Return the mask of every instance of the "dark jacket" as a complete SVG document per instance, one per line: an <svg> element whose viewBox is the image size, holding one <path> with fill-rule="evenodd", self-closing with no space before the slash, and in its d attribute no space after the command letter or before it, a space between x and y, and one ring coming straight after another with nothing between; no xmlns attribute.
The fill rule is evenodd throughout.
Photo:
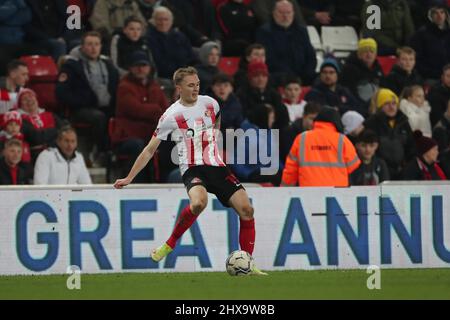
<svg viewBox="0 0 450 320"><path fill-rule="evenodd" d="M83 69L83 65L85 62L79 58L71 57L62 65L56 88L56 96L59 103L65 106L68 106L71 111L76 111L83 108L98 108L98 98L90 86L87 78ZM119 78L118 70L114 66L108 57L100 56L100 58L106 65L108 73L108 91L111 96L110 109L114 109L115 105L116 92L118 84Z"/></svg>
<svg viewBox="0 0 450 320"><path fill-rule="evenodd" d="M150 25L147 34L147 40L153 55L159 75L159 77L172 79L173 74L178 68L187 66L193 63L196 59L193 52L191 44L184 34L173 29L166 34L157 31L154 26Z"/></svg>
<svg viewBox="0 0 450 320"><path fill-rule="evenodd" d="M31 11L24 0L0 0L0 44L4 45L11 44L18 44L22 43L25 34L24 30L24 26L31 21Z"/></svg>
<svg viewBox="0 0 450 320"><path fill-rule="evenodd" d="M155 65L151 51L145 37L141 37L138 41L132 41L128 38L122 33L121 33L116 36L114 36L111 45L111 58L116 66L124 70L128 71L130 59L131 54L136 51L142 51L146 52L154 69Z"/></svg>
<svg viewBox="0 0 450 320"><path fill-rule="evenodd" d="M438 28L435 24L429 22L415 33L411 39L410 44L412 48L416 51L416 59L417 61L416 66L420 73L424 78L439 79L441 75L443 66L450 61L450 30L449 28L442 30Z"/></svg>
<svg viewBox="0 0 450 320"><path fill-rule="evenodd" d="M436 124L433 129L433 133L432 134L434 139L438 142L439 150L441 152L442 152L449 148L450 144L450 120L446 118L445 113L441 118Z"/></svg>
<svg viewBox="0 0 450 320"><path fill-rule="evenodd" d="M426 180L424 174L422 170L419 166L417 158L415 158L410 161L407 164L402 172L402 176L403 180ZM426 163L422 158L421 162L425 165L428 170L428 171L431 176L431 180L445 180L440 177L437 172L434 164L430 165ZM439 165L440 164L436 164L438 167Z"/></svg>
<svg viewBox="0 0 450 320"><path fill-rule="evenodd" d="M448 102L450 98L450 88L447 87L440 82L434 86L428 91L427 99L431 107L430 119L433 126L439 121L444 113L447 109Z"/></svg>
<svg viewBox="0 0 450 320"><path fill-rule="evenodd" d="M347 88L346 88L338 84L337 83L335 91L330 90L330 88L320 82L320 83L312 87L310 91L306 95L304 99L309 102L316 102L322 105L322 106L337 107L341 115L350 110L353 110L358 112L365 116L367 115L367 108L366 110L360 106L360 103Z"/></svg>
<svg viewBox="0 0 450 320"><path fill-rule="evenodd" d="M226 101L221 99L212 93L213 92L209 90L208 95L210 95L218 101L220 107L221 121L221 130L230 129L235 129L239 128L243 120L243 113L242 106L237 96L233 93L231 93Z"/></svg>
<svg viewBox="0 0 450 320"><path fill-rule="evenodd" d="M239 3L228 1L218 7L218 21L224 35L224 40L237 39L241 39L251 43L253 40L257 24L256 17L251 7L243 3Z"/></svg>
<svg viewBox="0 0 450 320"><path fill-rule="evenodd" d="M53 38L63 37L68 30L66 27L66 22L67 16L66 12L67 6L65 1L55 0L36 1L34 0L26 0L26 1L32 12L32 21L27 27L27 37L32 41L41 41ZM46 10L47 5L50 5L49 10Z"/></svg>
<svg viewBox="0 0 450 320"><path fill-rule="evenodd" d="M399 110L395 118L395 124L393 128L389 125L389 118L381 111L379 111L375 114L369 117L364 123L364 127L373 130L378 136L380 140L379 147L376 154L387 162L386 163L389 169L390 175L393 180L399 179L400 172L405 163L415 156L415 144L411 128L408 121L408 118Z"/></svg>
<svg viewBox="0 0 450 320"><path fill-rule="evenodd" d="M315 76L315 70L317 62L315 51L311 44L306 28L293 22L290 27L286 29L276 24L273 20L265 24L258 29L256 33L256 42L261 43L266 49L266 62L269 68L270 73L274 75L292 75L299 76L304 83L311 83Z"/></svg>
<svg viewBox="0 0 450 320"><path fill-rule="evenodd" d="M340 84L348 88L354 96L362 102L362 105L368 106L371 98L378 88L383 77L382 69L377 60L376 59L371 69L368 68L366 64L357 57L357 53L353 52L347 59L339 77Z"/></svg>
<svg viewBox="0 0 450 320"><path fill-rule="evenodd" d="M377 185L382 182L390 179L389 171L386 162L382 159L374 156L370 164L366 164L362 162L360 165L350 176L351 185Z"/></svg>
<svg viewBox="0 0 450 320"><path fill-rule="evenodd" d="M268 122L268 113L265 104L269 104L273 106L275 111L275 117L276 119L273 128L276 129L280 129L286 127L289 123L289 117L288 112L285 106L282 102L280 94L275 89L268 87L262 93L260 90L247 86L243 86L237 93L242 105L244 113L244 118L247 118L251 122L261 128L267 128Z"/></svg>
<svg viewBox="0 0 450 320"><path fill-rule="evenodd" d="M416 85L420 85L422 86L424 82L423 79L415 68L412 72L413 73L409 74L404 70L397 65L394 65L392 69L388 75L382 80L381 85L382 87L391 89L394 92L399 96L404 88L408 86Z"/></svg>
<svg viewBox="0 0 450 320"><path fill-rule="evenodd" d="M215 66L200 64L199 64L194 67L197 69L200 82L200 93L202 94L206 93L208 89L211 86L213 78L216 74L220 72L220 70Z"/></svg>
<svg viewBox="0 0 450 320"><path fill-rule="evenodd" d="M371 37L375 39L378 45L378 53L381 55L387 55L394 54L397 47L407 44L414 31L414 24L409 10L409 6L406 0L371 0L366 2L361 11L361 21L367 21L372 13L367 13L367 8L370 6L375 5L380 8L381 16L381 28L372 30L368 28L366 23L362 23L362 33L364 37Z"/></svg>
<svg viewBox="0 0 450 320"><path fill-rule="evenodd" d="M4 157L0 158L0 185L11 185L13 184L10 167L6 164ZM20 163L18 164L17 181L17 185L23 185L30 184L30 178L28 174L27 175L27 170L24 164Z"/></svg>

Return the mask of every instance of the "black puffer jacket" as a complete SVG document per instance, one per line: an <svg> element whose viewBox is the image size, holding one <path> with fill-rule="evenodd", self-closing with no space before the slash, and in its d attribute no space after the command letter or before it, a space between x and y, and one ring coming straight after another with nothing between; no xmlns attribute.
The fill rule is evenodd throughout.
<svg viewBox="0 0 450 320"><path fill-rule="evenodd" d="M377 152L378 156L385 160L389 169L390 175L393 180L400 179L400 173L404 164L415 156L415 144L413 134L407 118L401 111L398 111L395 120L395 124L392 128L389 124L389 118L381 111L379 111L367 119L364 123L364 127L373 130L378 136L380 141L378 150Z"/></svg>
<svg viewBox="0 0 450 320"><path fill-rule="evenodd" d="M358 58L356 52L353 52L348 58L344 66L339 79L340 84L349 88L353 95L361 101L367 107L371 98L378 88L383 77L382 69L377 60L376 59L371 69L369 69L363 61Z"/></svg>

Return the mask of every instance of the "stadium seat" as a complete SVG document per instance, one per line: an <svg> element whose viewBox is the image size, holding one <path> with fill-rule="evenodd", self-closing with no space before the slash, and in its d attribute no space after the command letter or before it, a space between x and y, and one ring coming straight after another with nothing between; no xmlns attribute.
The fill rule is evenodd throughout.
<svg viewBox="0 0 450 320"><path fill-rule="evenodd" d="M56 64L50 56L42 56L35 55L31 56L23 56L19 59L27 64L29 71L29 80L26 86L36 92L40 107L45 108L46 110L58 113L60 112L55 94L58 71Z"/></svg>
<svg viewBox="0 0 450 320"><path fill-rule="evenodd" d="M219 70L220 70L230 76L233 76L237 71L239 67L240 57L221 57L221 58L218 65Z"/></svg>
<svg viewBox="0 0 450 320"><path fill-rule="evenodd" d="M324 59L324 52L322 44L322 41L319 34L317 30L314 26L307 26L308 36L309 34L310 41L314 49L315 49L317 62L316 69L315 71L318 72L320 71L320 66L322 63Z"/></svg>
<svg viewBox="0 0 450 320"><path fill-rule="evenodd" d="M350 26L339 26L334 27L330 26L321 26L322 45L323 49L326 54L333 54L337 58L344 58L348 56L352 51L356 51L358 42L358 36L354 28Z"/></svg>
<svg viewBox="0 0 450 320"><path fill-rule="evenodd" d="M390 55L392 56L377 56L378 63L379 63L382 69L384 75L387 76L390 72L393 66L396 62L397 61L397 57L394 55Z"/></svg>

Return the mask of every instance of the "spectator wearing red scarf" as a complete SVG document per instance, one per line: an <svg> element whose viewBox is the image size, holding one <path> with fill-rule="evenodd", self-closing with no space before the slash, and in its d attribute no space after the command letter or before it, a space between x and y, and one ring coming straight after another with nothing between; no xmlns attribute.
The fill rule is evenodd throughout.
<svg viewBox="0 0 450 320"><path fill-rule="evenodd" d="M39 105L36 94L32 89L22 89L18 96L18 111L21 113L23 122L22 131L26 139L31 144L32 158L34 159L40 151L49 146L54 146L56 137L57 129L64 125L63 121L53 113L39 107Z"/></svg>
<svg viewBox="0 0 450 320"><path fill-rule="evenodd" d="M414 136L417 149L417 156L407 164L403 171L403 180L447 180L447 177L437 162L439 154L437 142L434 139L423 136L422 132L418 130L414 131Z"/></svg>

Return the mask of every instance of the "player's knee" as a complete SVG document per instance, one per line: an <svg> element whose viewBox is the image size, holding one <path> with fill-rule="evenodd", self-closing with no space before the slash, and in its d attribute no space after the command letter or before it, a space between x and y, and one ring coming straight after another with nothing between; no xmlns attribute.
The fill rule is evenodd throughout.
<svg viewBox="0 0 450 320"><path fill-rule="evenodd" d="M252 219L254 214L254 209L252 205L251 204L247 204L242 207L243 218L244 217L248 219Z"/></svg>
<svg viewBox="0 0 450 320"><path fill-rule="evenodd" d="M202 198L200 199L196 199L191 202L191 207L193 214L197 215L199 214L206 208L207 204L207 199L202 199Z"/></svg>

